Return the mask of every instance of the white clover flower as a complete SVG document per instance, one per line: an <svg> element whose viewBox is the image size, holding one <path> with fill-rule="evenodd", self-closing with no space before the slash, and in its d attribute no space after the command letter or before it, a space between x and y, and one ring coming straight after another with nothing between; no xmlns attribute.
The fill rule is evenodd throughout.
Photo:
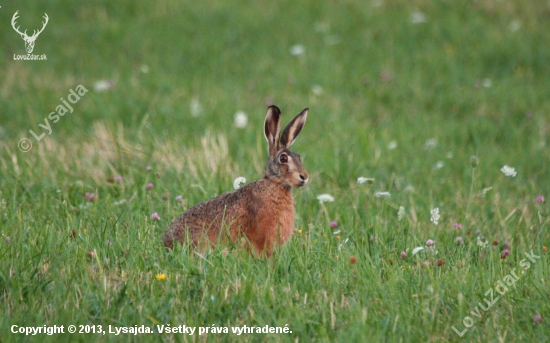
<svg viewBox="0 0 550 343"><path fill-rule="evenodd" d="M312 86L311 91L312 91L314 95L319 96L323 94L324 92L324 90L320 85L316 84Z"/></svg>
<svg viewBox="0 0 550 343"><path fill-rule="evenodd" d="M483 248L487 247L489 243L484 237L478 236L477 239L477 245L481 247L482 248Z"/></svg>
<svg viewBox="0 0 550 343"><path fill-rule="evenodd" d="M390 196L391 194L388 192L376 192L375 195L376 198L386 198Z"/></svg>
<svg viewBox="0 0 550 343"><path fill-rule="evenodd" d="M492 83L491 79L487 78L486 78L482 80L482 85L484 88L488 88L491 87Z"/></svg>
<svg viewBox="0 0 550 343"><path fill-rule="evenodd" d="M301 55L305 53L305 48L304 46L300 44L295 44L297 45L293 45L290 49L290 53L294 56L296 56Z"/></svg>
<svg viewBox="0 0 550 343"><path fill-rule="evenodd" d="M412 251L412 255L416 255L419 252L425 249L424 248L423 246L422 246L421 246L414 248Z"/></svg>
<svg viewBox="0 0 550 343"><path fill-rule="evenodd" d="M405 216L405 208L404 206L400 206L398 212L397 211L398 221L401 221Z"/></svg>
<svg viewBox="0 0 550 343"><path fill-rule="evenodd" d="M193 98L191 101L190 106L190 110L191 114L193 117L197 117L201 114L203 110L201 105L198 99L197 98Z"/></svg>
<svg viewBox="0 0 550 343"><path fill-rule="evenodd" d="M358 185L359 184L362 184L366 182L368 184L374 184L375 180L374 178L359 177L357 180Z"/></svg>
<svg viewBox="0 0 550 343"><path fill-rule="evenodd" d="M426 149L430 148L434 148L437 144L437 140L434 138L429 138L431 139L427 139L424 145L425 150Z"/></svg>
<svg viewBox="0 0 550 343"><path fill-rule="evenodd" d="M328 194L322 194L318 196L317 197L317 201L318 199L320 203L328 202L332 202L334 201L334 197Z"/></svg>
<svg viewBox="0 0 550 343"><path fill-rule="evenodd" d="M111 80L99 80L95 82L93 86L94 91L99 93L110 89L113 88L114 84Z"/></svg>
<svg viewBox="0 0 550 343"><path fill-rule="evenodd" d="M242 185L246 183L246 179L243 177L238 177L234 180L233 185L234 189L239 189Z"/></svg>
<svg viewBox="0 0 550 343"><path fill-rule="evenodd" d="M436 225L438 225L438 222L440 218L439 209L440 208L435 208L430 211L431 217L430 221Z"/></svg>
<svg viewBox="0 0 550 343"><path fill-rule="evenodd" d="M397 141L393 140L389 142L388 145L388 149L391 150L395 149L396 148L398 144Z"/></svg>
<svg viewBox="0 0 550 343"><path fill-rule="evenodd" d="M515 177L517 174L516 170L514 168L507 165L504 165L500 170L503 172L505 176L511 177Z"/></svg>
<svg viewBox="0 0 550 343"><path fill-rule="evenodd" d="M234 123L237 128L244 128L247 126L248 120L247 114L244 112L240 111L235 114Z"/></svg>
<svg viewBox="0 0 550 343"><path fill-rule="evenodd" d="M416 12L411 14L411 18L410 19L412 24L418 24L427 22L427 15L421 12Z"/></svg>
<svg viewBox="0 0 550 343"><path fill-rule="evenodd" d="M509 27L510 31L514 32L518 31L521 27L521 21L517 19L514 19L509 25Z"/></svg>
<svg viewBox="0 0 550 343"><path fill-rule="evenodd" d="M435 166L436 169L440 169L443 168L444 164L444 162L442 161L438 161Z"/></svg>

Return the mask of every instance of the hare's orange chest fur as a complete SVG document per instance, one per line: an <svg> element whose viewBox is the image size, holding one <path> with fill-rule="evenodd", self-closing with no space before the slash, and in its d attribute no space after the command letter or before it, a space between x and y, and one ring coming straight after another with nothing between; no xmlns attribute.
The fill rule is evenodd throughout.
<svg viewBox="0 0 550 343"><path fill-rule="evenodd" d="M303 166L299 155L289 150L305 123L308 112L307 107L290 121L281 134L281 112L276 106L269 106L263 128L268 145L269 158L266 164L264 177L235 191L223 194L194 206L175 219L168 228L163 238L164 245L168 248L173 248L174 242L182 243L188 238L195 247L204 239L214 244L226 238L235 241L241 236L245 236L259 254L271 255L275 247L288 241L292 236L294 225L294 205L291 187L299 188L307 184L309 176Z"/></svg>
<svg viewBox="0 0 550 343"><path fill-rule="evenodd" d="M294 224L294 206L292 193L290 187L278 185L266 180L260 180L259 183L264 182L265 188L270 190L271 197L260 199L251 205L252 213L249 215L254 218L254 222L245 233L250 242L255 246L259 253L265 248L269 255L274 246L281 245L287 242L292 235Z"/></svg>

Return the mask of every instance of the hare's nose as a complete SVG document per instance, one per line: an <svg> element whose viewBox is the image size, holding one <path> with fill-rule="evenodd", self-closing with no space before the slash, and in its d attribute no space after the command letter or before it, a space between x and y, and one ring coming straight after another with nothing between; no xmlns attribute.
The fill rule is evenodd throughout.
<svg viewBox="0 0 550 343"><path fill-rule="evenodd" d="M300 174L300 176L301 182L302 180L305 185L308 181L308 175Z"/></svg>

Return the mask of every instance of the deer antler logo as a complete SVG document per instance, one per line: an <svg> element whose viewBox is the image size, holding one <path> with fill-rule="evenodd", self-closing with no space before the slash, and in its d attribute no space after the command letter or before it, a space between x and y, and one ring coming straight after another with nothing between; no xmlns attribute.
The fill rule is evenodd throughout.
<svg viewBox="0 0 550 343"><path fill-rule="evenodd" d="M19 31L19 27L20 26L16 27L16 21L19 17L18 16L18 11L16 11L12 18L11 24L15 31L20 34L23 39L25 42L25 46L27 53L31 54L34 48L35 42L39 34L43 31L47 24L49 19L46 13L44 15L45 22L43 22L43 27L39 30L34 30L33 35L29 37L26 33L26 29L24 32Z"/></svg>

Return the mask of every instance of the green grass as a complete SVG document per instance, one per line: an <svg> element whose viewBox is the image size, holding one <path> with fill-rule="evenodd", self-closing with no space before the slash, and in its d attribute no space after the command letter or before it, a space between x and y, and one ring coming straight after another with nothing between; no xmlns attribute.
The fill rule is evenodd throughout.
<svg viewBox="0 0 550 343"><path fill-rule="evenodd" d="M549 216L550 48L550 6L547 1L401 1L283 2L99 1L80 3L52 0L33 5L1 3L0 118L0 341L78 341L245 341L332 342L496 342L545 341L550 334L549 279L550 261L544 247L550 245ZM294 191L299 232L268 261L230 247L221 247L202 256L181 247L168 254L159 240L170 221L192 205L231 189L235 177L260 178L267 155L262 125L268 103L280 106L285 122L305 107L311 108L307 122L294 147L312 178L308 187ZM10 332L12 326L73 325L129 326L160 325L204 327L289 326L289 334L127 335L70 334L28 337ZM47 61L13 61L13 55L25 53L23 40L10 27L11 16L19 9L21 28L38 28L44 11L51 20L37 40L33 54L47 54ZM37 142L28 131L44 132L38 125L81 83L89 90L67 115L51 126L52 134ZM480 319L471 314L489 291L514 270L520 277ZM235 112L246 111L250 120L244 130L233 127ZM102 93L92 90L97 80L112 80L114 87ZM526 270L519 264L531 250L539 258ZM424 245L429 238L435 241L435 248L412 255L413 248ZM18 140L27 137L34 144L28 153L18 150ZM466 315L475 321L461 339L452 328L463 330ZM305 54L295 57L288 51L295 43L305 46ZM334 196L335 202L320 204L315 197L325 192ZM516 167L517 177L507 177L499 170L505 165ZM437 207L442 215L437 226L430 221L430 210ZM413 25L411 14L423 12L428 21ZM190 105L198 100L203 113L193 117ZM373 185L356 183L360 176L375 178ZM480 235L490 244L485 249L476 244ZM375 192L390 191L389 198L376 198ZM86 201L85 193L97 194L97 201ZM402 205L406 216L399 222L397 212ZM512 254L501 260L507 242ZM162 217L157 223L149 218L154 211ZM479 159L476 169L470 164L471 155ZM532 323L536 314L542 315L543 323ZM548 200L542 204L534 200L541 194ZM338 221L339 227L331 230L330 221ZM108 182L119 174L123 181ZM464 245L454 242L461 235Z"/></svg>

